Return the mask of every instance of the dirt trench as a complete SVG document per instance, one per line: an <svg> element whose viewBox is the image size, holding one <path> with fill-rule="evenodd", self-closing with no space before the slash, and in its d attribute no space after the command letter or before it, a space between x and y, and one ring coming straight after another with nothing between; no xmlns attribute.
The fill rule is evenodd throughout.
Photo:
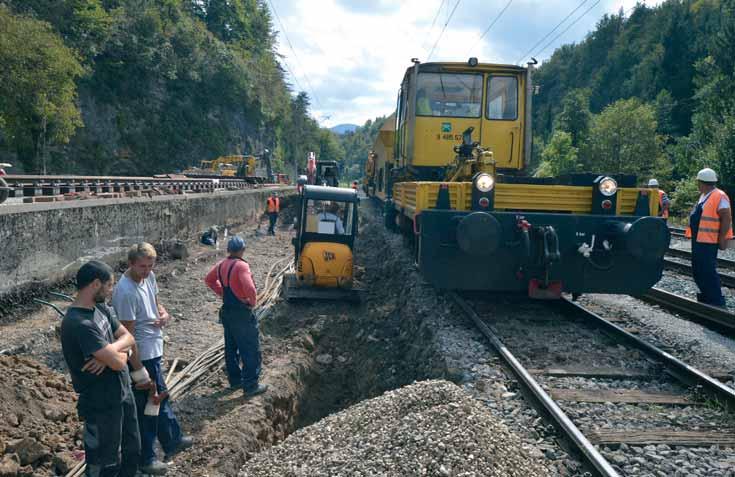
<svg viewBox="0 0 735 477"><path fill-rule="evenodd" d="M384 240L401 240L385 231L373 208L363 202L360 233L356 246L357 277L368 290L366 300L360 305L335 302L279 301L261 325L263 360L263 382L271 386L267 394L246 402L239 391L229 391L223 367L173 406L185 432L194 436L197 444L174 459L168 475L185 476L236 475L249 458L261 450L275 444L294 431L357 402L421 379L447 376L446 366L432 346L432 331L426 328L423 320L430 312L415 297L433 290L408 290L405 278L416 273L408 253L395 256ZM74 410L76 397L71 387L58 340L59 317L53 310L20 303L12 310L13 320L0 324L0 349L12 349L13 356L4 358L0 382L0 446L0 475L62 475L82 456L81 425ZM186 260L161 259L156 268L162 301L175 320L166 331L165 359L190 361L222 337L222 327L215 321L219 301L203 284L203 276L224 254L223 250L189 242ZM247 238L246 256L258 286L263 286L267 270L274 261L293 256L292 232L293 209L286 209L276 238L264 234L268 222L250 223L233 230ZM62 308L66 304L61 300L48 298ZM72 294L68 286L60 289Z"/></svg>

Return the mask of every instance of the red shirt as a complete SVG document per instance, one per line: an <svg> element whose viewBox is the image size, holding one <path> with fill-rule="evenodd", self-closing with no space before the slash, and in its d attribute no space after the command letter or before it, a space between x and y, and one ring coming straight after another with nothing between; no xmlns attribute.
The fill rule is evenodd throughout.
<svg viewBox="0 0 735 477"><path fill-rule="evenodd" d="M212 268L205 278L205 284L219 296L223 296L223 286L229 286L237 298L251 306L255 306L257 299L257 294L256 289L249 266L245 261L234 259L225 259ZM230 268L234 266L231 277L231 283L227 283ZM221 283L218 277L218 271L221 265L220 275L224 283Z"/></svg>

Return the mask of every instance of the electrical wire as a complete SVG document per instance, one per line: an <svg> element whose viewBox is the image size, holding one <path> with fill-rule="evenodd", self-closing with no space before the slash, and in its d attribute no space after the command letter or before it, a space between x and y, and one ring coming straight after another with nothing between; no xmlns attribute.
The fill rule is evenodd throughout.
<svg viewBox="0 0 735 477"><path fill-rule="evenodd" d="M281 27L281 31L286 41L294 56L294 58L302 73L303 78L307 85L312 96L320 109L323 109L322 105L318 98L312 85L311 84L299 59L295 49L292 44L287 34L285 27L278 14L272 1L268 0L271 9L278 22ZM290 73L295 77L292 70L286 65Z"/></svg>
<svg viewBox="0 0 735 477"><path fill-rule="evenodd" d="M600 3L601 0L598 0L593 4L578 17L560 33L556 36L549 42L540 50L538 52L535 56L539 56L561 36L565 33L572 27L596 6Z"/></svg>
<svg viewBox="0 0 735 477"><path fill-rule="evenodd" d="M487 34L492 28L495 24L498 21L513 2L513 0L509 0L507 4L503 8L495 17L486 29L471 48L469 50L466 56L469 56L473 50Z"/></svg>
<svg viewBox="0 0 735 477"><path fill-rule="evenodd" d="M550 36L568 19L585 4L589 0L584 0L565 17L550 31L543 37L539 40L525 53L514 63L518 64L519 63L535 50L535 48L541 44L545 40Z"/></svg>
<svg viewBox="0 0 735 477"><path fill-rule="evenodd" d="M458 6L461 0L457 0L455 4L440 33L432 48L427 57L427 61L429 61L435 50L446 29Z"/></svg>
<svg viewBox="0 0 735 477"><path fill-rule="evenodd" d="M446 0L442 0L438 8L426 35L426 37L422 43L421 48L423 50L429 40L434 27L443 7L446 2Z"/></svg>

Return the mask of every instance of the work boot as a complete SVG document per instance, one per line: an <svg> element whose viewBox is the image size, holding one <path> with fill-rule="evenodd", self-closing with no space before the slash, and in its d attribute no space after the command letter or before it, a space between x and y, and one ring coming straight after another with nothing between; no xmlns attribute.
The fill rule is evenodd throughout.
<svg viewBox="0 0 735 477"><path fill-rule="evenodd" d="M164 458L165 462L170 462L174 456L184 450L193 446L194 442L193 438L190 436L183 436L180 441L175 450L174 449L171 453L167 453Z"/></svg>
<svg viewBox="0 0 735 477"><path fill-rule="evenodd" d="M165 463L158 460L154 460L150 463L139 467L139 471L143 474L158 475L166 475L168 468L168 464Z"/></svg>
<svg viewBox="0 0 735 477"><path fill-rule="evenodd" d="M263 384L259 384L257 387L249 391L245 391L244 396L246 400L250 399L267 391L268 387L268 386Z"/></svg>

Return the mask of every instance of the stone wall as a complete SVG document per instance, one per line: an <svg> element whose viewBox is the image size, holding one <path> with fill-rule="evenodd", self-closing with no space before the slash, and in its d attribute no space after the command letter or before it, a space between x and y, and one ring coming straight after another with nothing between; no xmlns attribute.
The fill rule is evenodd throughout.
<svg viewBox="0 0 735 477"><path fill-rule="evenodd" d="M144 240L153 243L171 239L191 240L213 225L228 226L241 224L257 218L265 209L266 198L272 189L253 190L145 198L107 199L9 206L0 206L0 296L34 282L61 280L76 272L81 263L94 258L110 262L122 259L127 247L133 243ZM279 195L296 193L294 187L279 187Z"/></svg>

